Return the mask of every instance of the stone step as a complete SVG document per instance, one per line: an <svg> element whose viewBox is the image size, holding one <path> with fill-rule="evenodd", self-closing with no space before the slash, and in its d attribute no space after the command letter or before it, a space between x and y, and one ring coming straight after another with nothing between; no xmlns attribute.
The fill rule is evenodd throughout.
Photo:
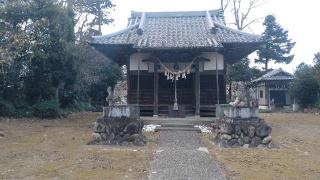
<svg viewBox="0 0 320 180"><path fill-rule="evenodd" d="M161 127L182 127L193 128L194 126L194 124L190 123L163 123L162 122Z"/></svg>
<svg viewBox="0 0 320 180"><path fill-rule="evenodd" d="M195 131L199 133L201 133L201 130L199 128L195 127L157 127L155 130L155 132L162 131Z"/></svg>
<svg viewBox="0 0 320 180"><path fill-rule="evenodd" d="M156 118L150 117L141 117L141 121L142 119L145 124L153 124L160 125L168 123L171 124L185 124L202 125L210 125L210 124L215 122L216 120L217 119L213 117L207 118L198 118L200 119L194 118L164 118L160 117Z"/></svg>

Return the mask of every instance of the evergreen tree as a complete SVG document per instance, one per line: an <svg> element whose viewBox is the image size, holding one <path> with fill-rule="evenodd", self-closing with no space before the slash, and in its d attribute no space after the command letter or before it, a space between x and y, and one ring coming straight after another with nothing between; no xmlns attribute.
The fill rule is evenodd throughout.
<svg viewBox="0 0 320 180"><path fill-rule="evenodd" d="M34 0L30 7L31 12L30 17L33 22L30 28L30 35L33 41L37 42L32 48L33 55L30 60L30 64L26 80L29 91L32 95L32 99L38 101L54 100L58 102L60 101L59 96L65 94L65 91L71 90L76 78L76 73L74 69L74 63L76 56L74 53L74 31L73 14L69 9L65 8L58 4L57 4L55 0Z"/></svg>
<svg viewBox="0 0 320 180"><path fill-rule="evenodd" d="M266 28L262 35L262 39L266 42L266 45L261 47L258 52L258 54L259 58L255 60L256 63L260 63L265 65L264 70L268 72L268 65L272 60L276 63L284 63L289 64L295 56L290 54L291 50L295 45L295 42L292 42L292 40L288 38L288 31L284 30L276 21L276 18L272 15L268 15L265 19L264 23L263 23Z"/></svg>
<svg viewBox="0 0 320 180"><path fill-rule="evenodd" d="M55 109L50 112L58 112L61 105L61 101L68 97L68 102L72 103L75 97L69 98L74 93L74 85L77 77L77 73L74 68L76 59L75 48L75 43L73 15L72 11L58 3L56 0L30 0L26 1L18 0L13 1L9 1L6 5L0 12L2 24L1 25L1 35L0 48L4 49L6 53L11 60L7 69L4 77L6 85L1 88L1 95L3 99L13 103L16 107L20 107L22 103L24 107L36 107L36 109L45 109L43 105ZM45 117L41 110L37 115ZM59 113L47 115L53 117Z"/></svg>
<svg viewBox="0 0 320 180"><path fill-rule="evenodd" d="M70 110L84 110L91 106L86 103L92 102L96 105L102 105L106 94L105 90L107 86L113 86L121 76L121 70L117 65L111 64L110 60L101 55L97 59L97 52L87 45L83 43L76 43L76 34L74 29L76 25L78 17L78 13L89 14L90 16L86 22L88 26L82 32L84 35L88 29L101 29L102 25L108 23L107 14L106 9L112 7L109 0L33 0L13 0L0 7L0 116L7 116L11 115L20 116L32 115L42 117L55 117L60 116L60 108Z"/></svg>
<svg viewBox="0 0 320 180"><path fill-rule="evenodd" d="M112 4L111 0L68 0L70 5L72 3L72 7L76 15L75 21L77 25L76 34L77 37L80 42L85 42L89 39L94 35L102 35L102 26L113 22L113 20L110 16L110 9L111 9L116 5Z"/></svg>

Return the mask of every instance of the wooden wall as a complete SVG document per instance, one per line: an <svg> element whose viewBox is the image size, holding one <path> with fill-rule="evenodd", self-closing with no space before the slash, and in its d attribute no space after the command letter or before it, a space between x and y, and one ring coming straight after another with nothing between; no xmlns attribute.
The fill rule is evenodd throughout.
<svg viewBox="0 0 320 180"><path fill-rule="evenodd" d="M200 102L201 106L204 105L214 105L218 103L217 96L216 76L215 74L211 74L201 75L200 73ZM220 99L219 97L220 103L221 104L227 103L226 102L226 89L224 77L223 75L219 75L219 91Z"/></svg>
<svg viewBox="0 0 320 180"><path fill-rule="evenodd" d="M200 107L213 107L217 102L217 98L216 77L214 73L210 74L200 74ZM177 88L178 104L187 106L188 110L194 112L195 108L195 77L193 73L189 75L188 74L187 79L184 79L177 81ZM153 73L149 73L143 70L140 74L140 93L139 104L147 111L152 115L152 111L154 99L154 80ZM167 80L163 73L159 73L159 109L174 104L174 82ZM137 104L137 73L130 73L128 87L128 104ZM219 76L220 103L222 104L226 102L226 92L224 76L221 73Z"/></svg>

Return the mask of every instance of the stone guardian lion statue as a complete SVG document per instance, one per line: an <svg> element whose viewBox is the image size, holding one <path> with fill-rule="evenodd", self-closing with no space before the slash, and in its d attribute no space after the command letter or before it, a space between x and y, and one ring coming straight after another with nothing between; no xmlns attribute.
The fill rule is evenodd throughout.
<svg viewBox="0 0 320 180"><path fill-rule="evenodd" d="M236 82L235 86L235 92L234 101L229 103L231 105L235 107L255 107L258 105L257 100L257 96L255 90L247 84L243 82Z"/></svg>

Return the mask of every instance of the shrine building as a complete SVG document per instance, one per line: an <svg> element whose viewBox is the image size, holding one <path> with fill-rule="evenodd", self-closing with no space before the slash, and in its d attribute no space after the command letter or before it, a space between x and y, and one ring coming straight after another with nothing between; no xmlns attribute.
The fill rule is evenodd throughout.
<svg viewBox="0 0 320 180"><path fill-rule="evenodd" d="M236 63L258 49L262 42L259 36L247 33L227 27L221 10L212 10L210 11L170 12L132 12L131 16L128 20L128 25L125 29L111 34L93 37L90 45L121 66L126 64L127 70L127 100L128 104L134 104L140 106L140 116L173 116L177 117L194 116L215 116L215 105L226 103L226 85L225 76L226 64Z"/></svg>

